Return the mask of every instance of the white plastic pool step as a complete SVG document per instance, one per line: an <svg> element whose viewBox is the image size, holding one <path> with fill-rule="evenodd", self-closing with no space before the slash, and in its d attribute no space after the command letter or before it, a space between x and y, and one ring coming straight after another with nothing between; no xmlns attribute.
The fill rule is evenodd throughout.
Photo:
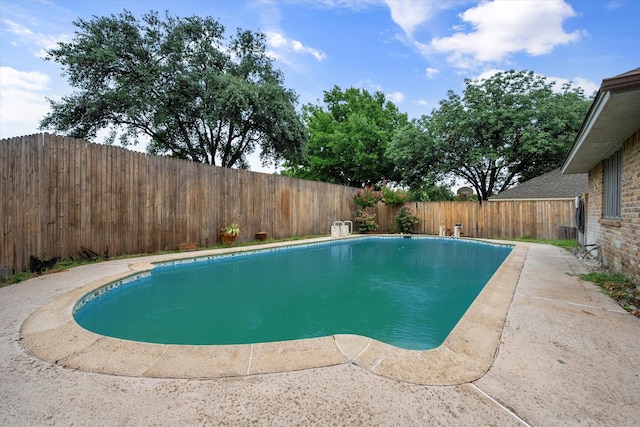
<svg viewBox="0 0 640 427"><path fill-rule="evenodd" d="M335 221L331 227L331 238L345 237L351 234L353 230L353 225L352 221Z"/></svg>

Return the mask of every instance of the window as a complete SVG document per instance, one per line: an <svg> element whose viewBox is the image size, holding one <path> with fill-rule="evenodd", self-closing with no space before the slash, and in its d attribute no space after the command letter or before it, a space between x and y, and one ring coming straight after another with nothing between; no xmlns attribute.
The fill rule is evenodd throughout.
<svg viewBox="0 0 640 427"><path fill-rule="evenodd" d="M604 196L603 217L606 219L619 219L621 214L621 177L622 173L621 156L621 150L618 150L608 158L604 160Z"/></svg>

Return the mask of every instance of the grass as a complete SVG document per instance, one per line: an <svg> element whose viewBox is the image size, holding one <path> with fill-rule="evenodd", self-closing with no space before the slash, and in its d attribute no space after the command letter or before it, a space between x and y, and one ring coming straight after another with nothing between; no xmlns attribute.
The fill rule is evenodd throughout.
<svg viewBox="0 0 640 427"><path fill-rule="evenodd" d="M627 311L635 316L640 317L640 292L635 283L626 277L620 274L604 273L595 271L590 273L580 275L581 280L593 282L601 288L603 292L612 298L622 307ZM554 245L565 249L571 252L576 246L575 240L557 240L535 239L525 236L518 239L510 239L510 240L534 243L540 243Z"/></svg>
<svg viewBox="0 0 640 427"><path fill-rule="evenodd" d="M571 252L576 246L576 241L572 239L573 240L564 240L542 239L534 239L527 236L523 236L523 237L515 239L501 239L504 240L510 240L531 243L538 243L547 244L560 247L567 250Z"/></svg>
<svg viewBox="0 0 640 427"><path fill-rule="evenodd" d="M595 271L590 273L580 275L581 280L593 282L601 288L601 289L627 311L640 318L640 292L635 283L628 278L619 274L604 273Z"/></svg>
<svg viewBox="0 0 640 427"><path fill-rule="evenodd" d="M49 270L42 274L54 273L66 270L73 267L107 260L105 257L101 257L91 260L82 258L78 259L68 257L60 260ZM6 286L24 281L38 276L38 274L30 271L20 272L0 281L0 288Z"/></svg>
<svg viewBox="0 0 640 427"><path fill-rule="evenodd" d="M1 281L0 282L0 287L3 287L12 284L21 282L37 276L36 274L29 271L30 272L21 272L13 275Z"/></svg>
<svg viewBox="0 0 640 427"><path fill-rule="evenodd" d="M179 251L163 251L150 254L149 253L137 254L129 254L112 257L100 257L91 260L82 258L76 259L77 258L68 257L60 260L49 270L42 274L48 274L63 271L77 266L114 259L133 258L151 255L159 255L169 253L174 253ZM286 241L292 241L315 238L328 236L324 234L322 235L294 236L294 237L279 239L268 239L264 241L252 241L240 243L233 246L244 246L265 244ZM38 276L38 274L30 271L16 273L0 281L0 288L27 280ZM202 250L226 248L230 246L218 245L217 246L198 248L198 250Z"/></svg>

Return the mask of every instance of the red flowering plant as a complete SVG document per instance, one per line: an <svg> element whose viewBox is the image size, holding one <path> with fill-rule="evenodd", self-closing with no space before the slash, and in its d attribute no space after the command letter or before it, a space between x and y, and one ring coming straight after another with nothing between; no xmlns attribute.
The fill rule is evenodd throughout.
<svg viewBox="0 0 640 427"><path fill-rule="evenodd" d="M354 219L354 223L358 226L358 230L361 232L367 232L374 231L378 229L378 224L376 218L376 214L362 209L357 209Z"/></svg>
<svg viewBox="0 0 640 427"><path fill-rule="evenodd" d="M368 232L378 230L378 225L375 213L370 211L369 209L374 206L380 201L382 200L382 195L380 191L376 191L372 185L359 190L353 199L355 204L360 208L355 211L354 223L357 225L360 232Z"/></svg>
<svg viewBox="0 0 640 427"><path fill-rule="evenodd" d="M359 190L353 199L355 204L360 207L363 208L371 207L375 206L378 202L382 200L382 194L374 189L373 185L369 186Z"/></svg>

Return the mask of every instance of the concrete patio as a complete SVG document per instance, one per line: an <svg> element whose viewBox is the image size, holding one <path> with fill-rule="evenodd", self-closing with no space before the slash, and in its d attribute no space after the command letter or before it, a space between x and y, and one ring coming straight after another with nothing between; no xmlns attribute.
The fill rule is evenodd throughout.
<svg viewBox="0 0 640 427"><path fill-rule="evenodd" d="M133 260L118 260L79 267L69 271L47 275L0 289L0 425L387 425L587 425L638 426L640 416L640 319L628 314L594 285L580 280L578 275L587 270L576 258L564 250L546 245L530 244L523 252L524 260L501 333L497 335L497 351L473 380L441 385L422 385L392 378L355 361L294 371L207 378L176 379L117 375L77 370L36 357L26 350L23 333L27 319L45 305L94 281L127 272ZM66 345L63 334L59 338L60 348Z"/></svg>

